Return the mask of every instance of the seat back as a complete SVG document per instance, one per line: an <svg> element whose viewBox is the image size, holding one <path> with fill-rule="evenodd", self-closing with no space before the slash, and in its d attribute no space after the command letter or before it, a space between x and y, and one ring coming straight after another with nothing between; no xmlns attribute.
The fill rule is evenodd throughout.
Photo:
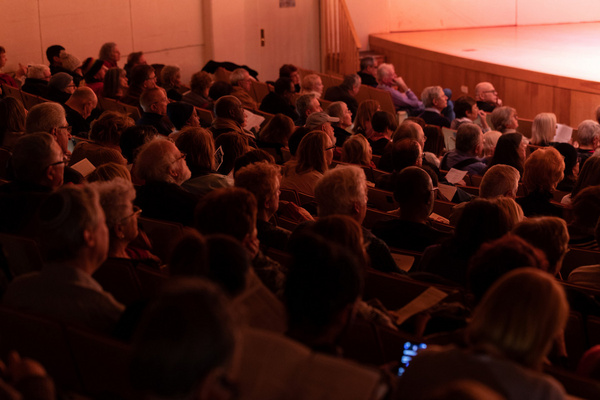
<svg viewBox="0 0 600 400"><path fill-rule="evenodd" d="M161 260L167 260L170 256L171 251L174 246L183 235L183 225L179 223L165 221L143 217L139 217L138 222L140 226L148 236L152 244L152 252L158 256Z"/></svg>
<svg viewBox="0 0 600 400"><path fill-rule="evenodd" d="M374 208L381 211L389 211L394 210L399 208L398 203L394 199L392 192L379 189L372 187L368 187L368 207Z"/></svg>

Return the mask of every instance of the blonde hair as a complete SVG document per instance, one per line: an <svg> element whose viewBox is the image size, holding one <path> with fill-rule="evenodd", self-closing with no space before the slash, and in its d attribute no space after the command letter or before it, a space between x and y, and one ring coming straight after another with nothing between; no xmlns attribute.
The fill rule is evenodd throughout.
<svg viewBox="0 0 600 400"><path fill-rule="evenodd" d="M529 192L536 191L555 191L557 184L564 178L564 170L565 164L562 156L555 148L551 147L539 149L532 153L527 159L524 165L524 170L522 182L525 187Z"/></svg>
<svg viewBox="0 0 600 400"><path fill-rule="evenodd" d="M501 196L493 199L493 201L497 203L499 207L503 209L506 213L509 218L509 225L511 228L523 221L525 217L522 209L520 205L513 199L508 197Z"/></svg>
<svg viewBox="0 0 600 400"><path fill-rule="evenodd" d="M552 142L554 137L556 133L556 125L557 121L555 113L540 113L534 118L532 126L532 136L531 143L535 145L547 145Z"/></svg>
<svg viewBox="0 0 600 400"><path fill-rule="evenodd" d="M554 338L564 329L569 313L569 309L564 290L558 282L549 273L533 268L521 268L508 273L498 280L488 291L475 311L471 322L466 331L467 342L474 348L505 357L526 367L537 369L541 368L543 360L550 349Z"/></svg>
<svg viewBox="0 0 600 400"><path fill-rule="evenodd" d="M369 156L369 151L370 145L367 139L361 134L356 134L358 135L353 135L346 140L343 145L341 158L342 162L361 165L369 166L371 162L371 158Z"/></svg>

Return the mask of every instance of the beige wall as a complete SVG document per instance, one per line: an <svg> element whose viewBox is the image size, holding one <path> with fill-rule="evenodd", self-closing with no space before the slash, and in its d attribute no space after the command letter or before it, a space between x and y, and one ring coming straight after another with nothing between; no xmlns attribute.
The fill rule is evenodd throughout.
<svg viewBox="0 0 600 400"><path fill-rule="evenodd" d="M421 0L346 0L351 15L364 51L368 49L368 34L400 31L429 30L476 27L557 23L591 22L600 20L600 3L596 0L520 0L508 1L486 0L463 0L459 1L437 0L430 0L425 3Z"/></svg>

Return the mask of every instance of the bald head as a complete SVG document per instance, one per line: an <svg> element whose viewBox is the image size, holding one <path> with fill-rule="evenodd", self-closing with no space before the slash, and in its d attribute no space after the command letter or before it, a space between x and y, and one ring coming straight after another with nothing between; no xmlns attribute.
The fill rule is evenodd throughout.
<svg viewBox="0 0 600 400"><path fill-rule="evenodd" d="M244 122L244 116L242 104L238 98L231 95L220 97L215 104L215 113L216 117L221 118L231 119L241 124L245 123Z"/></svg>
<svg viewBox="0 0 600 400"><path fill-rule="evenodd" d="M92 89L88 87L84 86L76 89L75 91L67 101L65 104L75 110L81 114L83 118L87 118L91 115L92 110L96 108L98 100L96 95Z"/></svg>

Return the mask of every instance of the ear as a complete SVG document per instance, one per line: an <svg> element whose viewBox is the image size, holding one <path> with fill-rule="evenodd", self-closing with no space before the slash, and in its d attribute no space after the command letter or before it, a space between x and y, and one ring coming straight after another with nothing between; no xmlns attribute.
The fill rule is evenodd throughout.
<svg viewBox="0 0 600 400"><path fill-rule="evenodd" d="M114 234L117 238L122 239L124 238L124 233L122 227L120 223L118 223L114 226L113 231Z"/></svg>
<svg viewBox="0 0 600 400"><path fill-rule="evenodd" d="M94 247L96 243L96 238L94 232L90 231L92 230L85 229L83 233L85 243L87 247Z"/></svg>
<svg viewBox="0 0 600 400"><path fill-rule="evenodd" d="M223 400L230 399L232 393L221 383L225 374L223 367L217 367L208 374L203 381L196 386L194 399L201 400Z"/></svg>
<svg viewBox="0 0 600 400"><path fill-rule="evenodd" d="M169 166L169 168L168 172L171 177L176 178L177 178L179 174L178 171L171 166Z"/></svg>

